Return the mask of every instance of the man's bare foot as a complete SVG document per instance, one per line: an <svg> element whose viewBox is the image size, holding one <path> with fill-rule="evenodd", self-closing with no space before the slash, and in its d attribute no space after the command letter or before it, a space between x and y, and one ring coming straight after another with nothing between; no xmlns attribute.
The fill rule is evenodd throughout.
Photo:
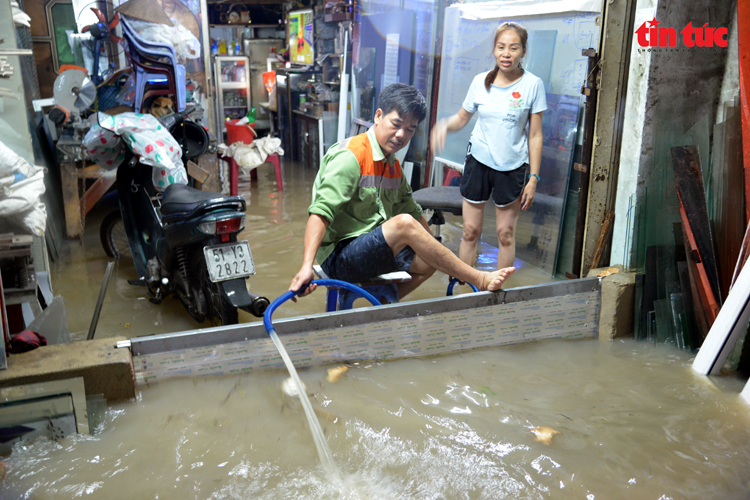
<svg viewBox="0 0 750 500"><path fill-rule="evenodd" d="M503 283L509 276L515 272L515 267L507 267L491 273L487 272L482 272L478 286L480 291L495 291L500 289Z"/></svg>

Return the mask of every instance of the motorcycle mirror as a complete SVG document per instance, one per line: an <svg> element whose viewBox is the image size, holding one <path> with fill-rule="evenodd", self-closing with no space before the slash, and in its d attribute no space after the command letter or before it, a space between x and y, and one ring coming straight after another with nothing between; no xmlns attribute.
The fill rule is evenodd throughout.
<svg viewBox="0 0 750 500"><path fill-rule="evenodd" d="M158 118L158 121L168 130L170 130L184 118L178 113L172 113Z"/></svg>

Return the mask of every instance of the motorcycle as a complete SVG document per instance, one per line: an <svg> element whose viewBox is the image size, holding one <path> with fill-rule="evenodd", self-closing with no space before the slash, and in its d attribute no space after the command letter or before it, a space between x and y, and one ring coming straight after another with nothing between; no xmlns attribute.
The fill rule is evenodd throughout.
<svg viewBox="0 0 750 500"><path fill-rule="evenodd" d="M122 256L126 247L132 257L139 279L128 282L147 286L150 300L158 304L174 293L197 322L211 320L213 324L237 324L238 318L237 309L242 309L258 317L262 316L269 303L268 299L248 292L245 280L256 272L249 244L246 240L238 241L237 234L245 228L245 200L240 196L224 196L219 193L198 190L184 184L169 184L162 193L155 189L152 175L154 167L144 164L139 156L133 153L131 142L124 140L128 148L123 148L124 159L117 170L115 184L120 209L111 213L102 222L100 234L105 252L112 257ZM208 135L203 128L186 118L192 110L183 111L158 119L182 147L184 162L202 155L208 146Z"/></svg>

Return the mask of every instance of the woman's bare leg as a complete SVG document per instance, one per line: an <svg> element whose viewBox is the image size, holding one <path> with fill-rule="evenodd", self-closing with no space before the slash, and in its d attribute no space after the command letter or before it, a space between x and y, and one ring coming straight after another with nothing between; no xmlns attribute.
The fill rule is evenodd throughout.
<svg viewBox="0 0 750 500"><path fill-rule="evenodd" d="M463 221L463 234L459 249L459 259L470 266L474 266L476 260L478 241L481 235L483 221L483 217L486 203L471 203L464 199L462 207Z"/></svg>
<svg viewBox="0 0 750 500"><path fill-rule="evenodd" d="M503 207L496 207L496 229L498 240L498 250L497 269L500 269L513 266L515 259L515 250L516 244L515 237L517 222L520 211L520 198L511 204Z"/></svg>

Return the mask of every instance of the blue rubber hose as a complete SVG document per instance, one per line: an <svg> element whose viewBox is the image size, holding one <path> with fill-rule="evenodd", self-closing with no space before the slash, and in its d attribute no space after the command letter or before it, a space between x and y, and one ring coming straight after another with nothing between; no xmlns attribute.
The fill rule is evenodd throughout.
<svg viewBox="0 0 750 500"><path fill-rule="evenodd" d="M307 285L302 286L298 292L288 291L277 298L268 306L264 314L263 320L264 326L267 332L274 330L271 319L273 312L282 304L293 297L299 294L309 285L314 284L321 286L343 288L355 293L366 299L374 305L378 306L382 304L372 295L363 289L350 283L343 281L331 279L320 279L312 281Z"/></svg>
<svg viewBox="0 0 750 500"><path fill-rule="evenodd" d="M460 281L456 278L452 278L449 283L446 295L448 296L452 296L453 294L453 286ZM474 292L478 292L479 291L477 287L470 283L465 283L467 284L472 288Z"/></svg>

